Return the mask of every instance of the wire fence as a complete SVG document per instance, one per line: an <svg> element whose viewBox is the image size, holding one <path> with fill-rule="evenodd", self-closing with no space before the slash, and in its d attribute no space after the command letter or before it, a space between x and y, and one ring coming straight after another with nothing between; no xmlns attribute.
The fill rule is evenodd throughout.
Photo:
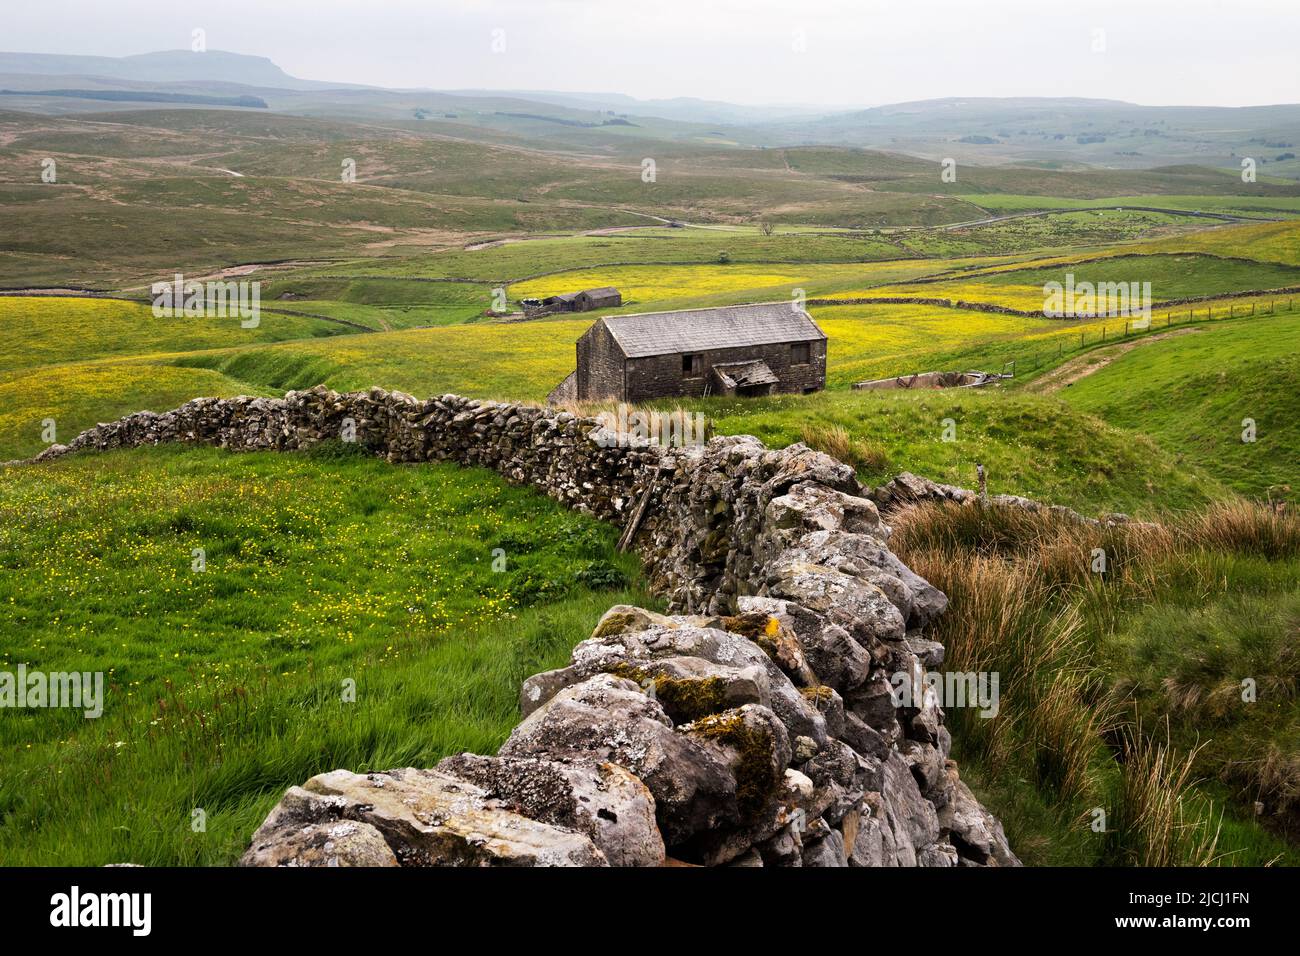
<svg viewBox="0 0 1300 956"><path fill-rule="evenodd" d="M1122 326L1118 323L1113 327L1103 323L1099 331L1080 329L1076 343L1072 334L1056 333L1056 347L1039 348L1027 353L1018 351L1009 357L999 356L1003 364L1003 372L1012 375L1032 373L1057 364L1067 355L1156 334L1174 327L1185 327L1231 319L1273 315L1294 311L1294 297L1284 299L1272 299L1265 303L1258 301L1240 304L1232 303L1227 306L1165 310L1163 317L1155 313L1148 319L1123 318Z"/></svg>

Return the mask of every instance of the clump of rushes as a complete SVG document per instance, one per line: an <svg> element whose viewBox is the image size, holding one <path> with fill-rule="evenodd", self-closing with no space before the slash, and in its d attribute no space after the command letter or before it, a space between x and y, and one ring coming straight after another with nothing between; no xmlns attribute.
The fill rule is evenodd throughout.
<svg viewBox="0 0 1300 956"><path fill-rule="evenodd" d="M1182 533L1189 544L1277 560L1300 556L1300 514L1242 501L1219 503L1197 515L1183 526Z"/></svg>
<svg viewBox="0 0 1300 956"><path fill-rule="evenodd" d="M955 757L977 777L996 780L1004 792L1004 824L1028 846L1078 846L1072 862L1200 865L1211 862L1267 862L1296 854L1284 841L1300 832L1300 764L1292 756L1300 739L1300 650L1300 519L1265 505L1237 500L1159 523L1094 524L1060 513L991 506L922 505L894 516L892 545L905 562L949 596L949 609L930 629L946 649L945 670L998 673L1000 697L998 717L984 720L974 708L949 708ZM1106 809L1112 825L1089 841L1077 836L1093 807ZM1054 821L1017 811L1027 805L1050 807ZM1142 728L1163 725L1164 741L1156 741Z"/></svg>
<svg viewBox="0 0 1300 956"><path fill-rule="evenodd" d="M855 468L869 473L882 474L892 469L887 452L877 446L864 440L852 437L845 427L838 425L810 423L803 426L800 437L803 443L814 449L825 453Z"/></svg>
<svg viewBox="0 0 1300 956"><path fill-rule="evenodd" d="M1105 829L1105 864L1152 867L1184 865L1205 866L1215 863L1220 829L1213 819L1213 814L1198 813L1194 804L1204 803L1192 787L1196 750L1179 754L1168 740L1168 724L1164 744L1143 732L1140 722L1127 725L1121 733L1120 762L1121 770Z"/></svg>

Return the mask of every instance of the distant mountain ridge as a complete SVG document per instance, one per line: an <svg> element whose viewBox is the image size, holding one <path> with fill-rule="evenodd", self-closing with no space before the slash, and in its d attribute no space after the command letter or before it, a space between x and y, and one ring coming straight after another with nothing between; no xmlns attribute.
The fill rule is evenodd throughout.
<svg viewBox="0 0 1300 956"><path fill-rule="evenodd" d="M526 90L502 90L462 89L447 92L465 96L507 96L571 107L607 111L630 115L645 115L674 120L708 124L739 125L814 118L844 111L812 106L747 105L690 97L679 97L663 99L640 99L625 94Z"/></svg>
<svg viewBox="0 0 1300 956"><path fill-rule="evenodd" d="M286 73L269 58L215 50L203 52L173 50L122 57L0 52L0 74L18 74L92 76L138 82L165 83L204 81L235 83L248 86L298 90L337 88L365 88L356 84L323 82L299 79Z"/></svg>
<svg viewBox="0 0 1300 956"><path fill-rule="evenodd" d="M455 97L528 101L579 110L653 117L691 123L783 128L791 132L901 122L920 127L966 119L988 122L1007 122L1101 112L1156 115L1172 112L1193 112L1211 115L1243 115L1250 111L1280 111L1288 114L1300 107L1293 104L1245 107L1145 106L1120 100L1077 97L951 97L882 105L868 108L825 108L812 105L748 105L691 97L640 99L622 93L467 88L463 89L404 88L393 89L354 83L303 80L287 73L267 57L214 50L203 52L172 50L119 57L11 52L0 52L0 75L81 76L135 83L218 83L290 91L361 90L395 94L440 93Z"/></svg>
<svg viewBox="0 0 1300 956"><path fill-rule="evenodd" d="M268 58L215 50L200 53L176 50L121 57L0 52L0 75L82 76L136 83L172 83L219 82L259 88L305 91L331 89L383 89L360 84L305 80L290 75ZM433 90L427 87L387 91L397 93L442 92L459 97L523 100L574 109L648 116L687 122L738 125L813 118L837 111L809 106L752 106L688 97L644 100L618 93L472 89L458 90Z"/></svg>
<svg viewBox="0 0 1300 956"><path fill-rule="evenodd" d="M882 150L934 161L950 159L962 164L1011 164L1066 167L1143 168L1188 164L1233 170L1248 156L1268 175L1300 179L1300 104L1241 107L1149 106L1117 100L1080 97L950 97L853 109L825 109L809 105L747 105L690 97L640 99L621 93L480 89L402 89L298 79L267 58L222 51L175 50L119 57L0 52L0 83L6 107L54 115L113 111L123 102L156 102L189 107L246 105L299 116L352 120L418 123L456 137L526 142L550 148L620 149L634 137L716 146L757 147L817 146Z"/></svg>

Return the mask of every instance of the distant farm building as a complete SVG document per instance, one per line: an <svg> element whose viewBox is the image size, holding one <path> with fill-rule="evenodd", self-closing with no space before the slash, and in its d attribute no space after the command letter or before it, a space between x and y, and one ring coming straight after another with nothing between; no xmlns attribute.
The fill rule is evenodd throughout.
<svg viewBox="0 0 1300 956"><path fill-rule="evenodd" d="M618 307L622 305L621 293L615 287L604 287L571 293L566 293L544 298L541 303L543 308L549 312L584 312L599 309Z"/></svg>
<svg viewBox="0 0 1300 956"><path fill-rule="evenodd" d="M825 387L827 337L805 311L788 302L633 315L601 317L576 343L577 369L551 393L552 402L612 400L634 403L681 396L700 397L711 395L757 396L781 393L811 393Z"/></svg>

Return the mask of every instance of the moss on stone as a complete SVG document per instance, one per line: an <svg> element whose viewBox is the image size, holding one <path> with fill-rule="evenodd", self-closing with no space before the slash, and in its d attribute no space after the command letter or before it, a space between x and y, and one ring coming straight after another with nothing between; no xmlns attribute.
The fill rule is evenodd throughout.
<svg viewBox="0 0 1300 956"><path fill-rule="evenodd" d="M692 732L701 738L721 743L736 752L738 761L734 769L737 785L737 804L743 818L751 818L764 808L780 781L780 770L776 768L775 744L769 729L758 729L748 722L740 711L732 710L700 719L692 725Z"/></svg>
<svg viewBox="0 0 1300 956"><path fill-rule="evenodd" d="M634 681L644 688L648 684L652 686L655 699L659 701L671 718L678 723L690 722L728 709L726 681L718 677L677 678L661 673L652 673L644 668L620 662L610 669L611 673Z"/></svg>
<svg viewBox="0 0 1300 956"><path fill-rule="evenodd" d="M607 613L601 620L590 637L599 638L620 634L631 630L640 620L640 616L633 612Z"/></svg>
<svg viewBox="0 0 1300 956"><path fill-rule="evenodd" d="M824 685L813 685L798 689L800 694L814 707L821 713L825 714L833 708L835 693L831 687Z"/></svg>
<svg viewBox="0 0 1300 956"><path fill-rule="evenodd" d="M654 680L656 696L677 721L693 721L727 709L726 682L718 677L697 678L672 678L665 675L655 675Z"/></svg>
<svg viewBox="0 0 1300 956"><path fill-rule="evenodd" d="M726 617L722 619L724 629L756 641L762 638L773 639L779 631L780 625L776 618L769 615L754 613Z"/></svg>

